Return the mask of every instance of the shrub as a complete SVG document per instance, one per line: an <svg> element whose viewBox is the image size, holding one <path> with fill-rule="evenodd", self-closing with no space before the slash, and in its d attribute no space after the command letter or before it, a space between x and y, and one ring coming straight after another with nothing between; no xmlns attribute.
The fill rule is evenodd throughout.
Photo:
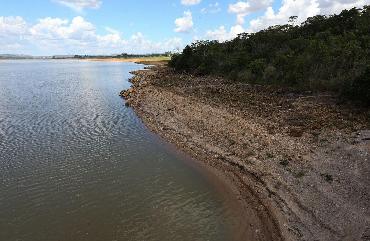
<svg viewBox="0 0 370 241"><path fill-rule="evenodd" d="M359 101L366 106L370 106L370 65L363 74L359 76L353 81L352 85L347 88L343 90L342 95L347 98L357 101Z"/></svg>

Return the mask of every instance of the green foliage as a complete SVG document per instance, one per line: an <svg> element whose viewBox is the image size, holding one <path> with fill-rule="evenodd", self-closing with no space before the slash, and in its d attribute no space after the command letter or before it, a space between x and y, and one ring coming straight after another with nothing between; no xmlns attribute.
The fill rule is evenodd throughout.
<svg viewBox="0 0 370 241"><path fill-rule="evenodd" d="M299 89L320 90L327 90L336 92L348 98L360 100L367 105L370 101L369 92L370 58L370 6L365 6L361 9L344 10L339 15L324 16L320 15L309 18L299 26L291 25L296 20L296 16L290 17L289 24L274 26L256 33L243 33L233 40L222 43L215 41L202 41L194 43L186 47L181 54L174 54L169 64L178 71L183 71L201 75L219 75L237 81L244 81L250 83L285 85Z"/></svg>
<svg viewBox="0 0 370 241"><path fill-rule="evenodd" d="M343 92L343 96L348 98L351 99L360 101L364 104L368 106L370 106L370 65L363 74L354 79L354 80L351 85L346 88Z"/></svg>

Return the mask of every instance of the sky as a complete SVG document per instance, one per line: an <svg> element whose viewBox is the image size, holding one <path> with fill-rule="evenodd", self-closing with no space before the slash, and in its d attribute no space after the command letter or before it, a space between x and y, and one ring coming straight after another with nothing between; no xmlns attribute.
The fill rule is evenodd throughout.
<svg viewBox="0 0 370 241"><path fill-rule="evenodd" d="M290 16L298 16L297 25L308 17L320 14L328 15L338 13L342 10L366 5L370 5L370 0L155 0L8 0L0 0L0 54L58 55L63 54L104 54L133 53L142 54L181 50L185 45L198 40L215 40L224 41L232 39L242 32L255 32L273 25L286 24Z"/></svg>

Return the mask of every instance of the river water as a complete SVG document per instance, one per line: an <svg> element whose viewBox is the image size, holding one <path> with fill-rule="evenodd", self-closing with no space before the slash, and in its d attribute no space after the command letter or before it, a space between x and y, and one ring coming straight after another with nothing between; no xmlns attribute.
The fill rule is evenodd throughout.
<svg viewBox="0 0 370 241"><path fill-rule="evenodd" d="M218 191L211 181L189 162L186 157L171 148L155 135L148 131L131 108L125 108L123 100L117 95L121 90L130 86L128 80L130 71L143 68L144 66L130 63L86 62L78 61L0 61L0 240L13 241L72 241L87 240L91 241L130 240L232 240L232 231L235 218L231 209L225 204L224 195Z"/></svg>

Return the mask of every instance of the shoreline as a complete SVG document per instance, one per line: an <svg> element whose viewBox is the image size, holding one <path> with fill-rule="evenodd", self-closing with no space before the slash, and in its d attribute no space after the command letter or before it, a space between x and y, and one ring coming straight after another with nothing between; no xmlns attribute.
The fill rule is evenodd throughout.
<svg viewBox="0 0 370 241"><path fill-rule="evenodd" d="M276 222L268 211L267 207L260 201L249 187L245 185L243 178L239 174L239 168L224 163L220 163L214 165L205 161L208 157L195 153L194 149L190 149L180 145L174 140L169 141L169 137L161 134L160 132L144 122L149 130L160 139L164 142L167 148L176 153L185 159L185 163L202 175L216 192L227 209L232 212L237 223L233 223L231 230L233 241L268 240L283 240L279 229ZM140 119L143 116L138 115Z"/></svg>
<svg viewBox="0 0 370 241"><path fill-rule="evenodd" d="M243 236L257 240L366 240L370 232L369 201L369 159L370 143L368 142L369 128L365 113L353 111L341 106L333 105L333 100L330 96L298 95L281 91L274 91L269 87L253 87L244 84L232 83L213 77L199 77L177 74L161 64L148 70L136 71L132 80L132 88L121 93L127 101L127 105L132 106L148 128L204 164L223 173L235 188L235 192L248 214L246 220L252 228Z"/></svg>
<svg viewBox="0 0 370 241"><path fill-rule="evenodd" d="M138 58L93 58L79 59L77 60L83 61L102 62L130 62L140 64L149 65L154 64L158 65L165 63L166 63L171 59L168 57L140 57Z"/></svg>
<svg viewBox="0 0 370 241"><path fill-rule="evenodd" d="M265 227L254 221L258 219L256 211L249 206L251 202L246 202L241 196L240 192L241 188L235 184L235 181L231 180L231 175L225 174L225 170L213 167L206 163L196 159L182 148L173 143L168 142L168 139L164 139L160 134L147 126L148 130L159 139L164 142L165 148L174 153L183 159L185 164L201 175L210 185L210 187L216 191L217 196L228 210L228 215L233 214L233 221L228 228L230 228L232 239L234 241L265 240L266 238L261 237L261 229L264 236L266 231L263 227ZM272 240L271 234L268 240ZM276 238L273 240L282 240ZM255 215L254 219L250 218ZM248 219L244 218L248 216Z"/></svg>
<svg viewBox="0 0 370 241"><path fill-rule="evenodd" d="M236 209L239 222L236 229L233 229L235 241L256 240L272 240L276 241L283 240L282 235L275 220L268 211L269 208L257 198L253 190L248 187L239 172L239 167L222 162L213 164L209 162L208 154L201 150L195 150L194 148L184 145L178 141L177 137L165 134L164 129L154 123L149 115L142 111L138 102L134 106L131 101L134 97L137 101L141 100L139 96L135 96L137 88L141 88L146 85L147 76L145 74L150 72L153 67L162 67L166 66L167 62L147 62L143 64L150 64L152 67L148 66L141 70L132 72L133 76L129 82L133 84L131 88L121 92L120 96L126 99L126 106L133 107L136 113L148 129L155 134L166 143L170 149L174 148L180 155L185 157L187 164L194 168L210 181L212 186L220 191L222 197L235 212ZM123 92L130 93L130 97L123 97ZM135 80L137 77L139 80L140 84ZM140 76L143 72L145 76Z"/></svg>

